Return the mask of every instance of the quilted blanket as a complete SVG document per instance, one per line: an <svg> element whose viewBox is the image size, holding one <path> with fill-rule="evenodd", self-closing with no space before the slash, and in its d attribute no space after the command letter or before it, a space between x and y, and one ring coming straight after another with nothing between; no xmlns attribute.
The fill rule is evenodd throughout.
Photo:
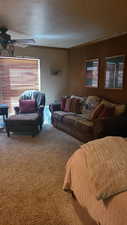
<svg viewBox="0 0 127 225"><path fill-rule="evenodd" d="M71 156L66 165L66 171L63 188L66 190L73 191L76 198L82 208L87 208L90 215L96 222L102 225L127 225L127 202L126 179L126 163L127 155L126 157L127 147L127 143L125 139L118 137L106 137L106 138L93 141L83 145Z"/></svg>
<svg viewBox="0 0 127 225"><path fill-rule="evenodd" d="M98 199L106 199L112 196L113 195L127 190L127 141L124 139L120 137L106 137L104 138L95 140L88 143L82 146L82 148L86 150L85 151L88 169L89 172L90 182L92 182L95 187L97 200Z"/></svg>

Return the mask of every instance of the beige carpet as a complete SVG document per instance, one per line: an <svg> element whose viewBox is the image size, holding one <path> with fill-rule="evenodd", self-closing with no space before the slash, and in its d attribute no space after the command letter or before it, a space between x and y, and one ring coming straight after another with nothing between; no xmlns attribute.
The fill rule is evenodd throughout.
<svg viewBox="0 0 127 225"><path fill-rule="evenodd" d="M20 136L12 135L9 139L4 133L0 133L0 225L81 225L83 224L88 225L93 223L87 221L87 219L82 223L79 218L75 213L74 207L73 207L71 195L63 191L62 188L65 170L64 171L65 164L70 155L80 146L81 142L54 128L45 126L40 134L33 138L29 136Z"/></svg>

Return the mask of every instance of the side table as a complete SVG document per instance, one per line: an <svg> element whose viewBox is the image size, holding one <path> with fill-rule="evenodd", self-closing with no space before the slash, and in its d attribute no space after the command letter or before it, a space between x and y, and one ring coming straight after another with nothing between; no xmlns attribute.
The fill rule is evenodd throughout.
<svg viewBox="0 0 127 225"><path fill-rule="evenodd" d="M5 118L8 118L8 107L9 109L8 105L4 104L0 104L0 115L4 116L3 117L3 121L5 121Z"/></svg>

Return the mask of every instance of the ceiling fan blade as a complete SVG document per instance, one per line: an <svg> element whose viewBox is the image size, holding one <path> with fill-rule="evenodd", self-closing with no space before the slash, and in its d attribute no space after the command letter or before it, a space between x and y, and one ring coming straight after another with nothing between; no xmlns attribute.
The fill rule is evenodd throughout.
<svg viewBox="0 0 127 225"><path fill-rule="evenodd" d="M27 45L36 43L35 42L35 40L33 39L14 39L16 40L11 40L11 41L14 45L15 43L18 44L22 44Z"/></svg>
<svg viewBox="0 0 127 225"><path fill-rule="evenodd" d="M25 48L29 46L29 44L19 43L15 42L13 45L16 47L18 47Z"/></svg>

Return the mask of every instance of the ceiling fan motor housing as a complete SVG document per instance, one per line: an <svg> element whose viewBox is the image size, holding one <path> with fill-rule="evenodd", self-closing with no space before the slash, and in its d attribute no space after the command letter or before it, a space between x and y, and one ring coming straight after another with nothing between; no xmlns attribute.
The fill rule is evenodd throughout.
<svg viewBox="0 0 127 225"><path fill-rule="evenodd" d="M8 44L11 43L11 36L10 35L6 33L8 29L4 27L1 27L0 30L0 43L3 48L6 49Z"/></svg>
<svg viewBox="0 0 127 225"><path fill-rule="evenodd" d="M27 46L35 43L35 40L33 39L11 39L11 34L10 36L7 32L8 30L7 28L3 26L4 27L0 27L0 43L1 47L5 50L9 48L12 49L14 49L15 44L16 46L20 46L21 48L21 45L26 47ZM13 51L15 50L10 50Z"/></svg>

